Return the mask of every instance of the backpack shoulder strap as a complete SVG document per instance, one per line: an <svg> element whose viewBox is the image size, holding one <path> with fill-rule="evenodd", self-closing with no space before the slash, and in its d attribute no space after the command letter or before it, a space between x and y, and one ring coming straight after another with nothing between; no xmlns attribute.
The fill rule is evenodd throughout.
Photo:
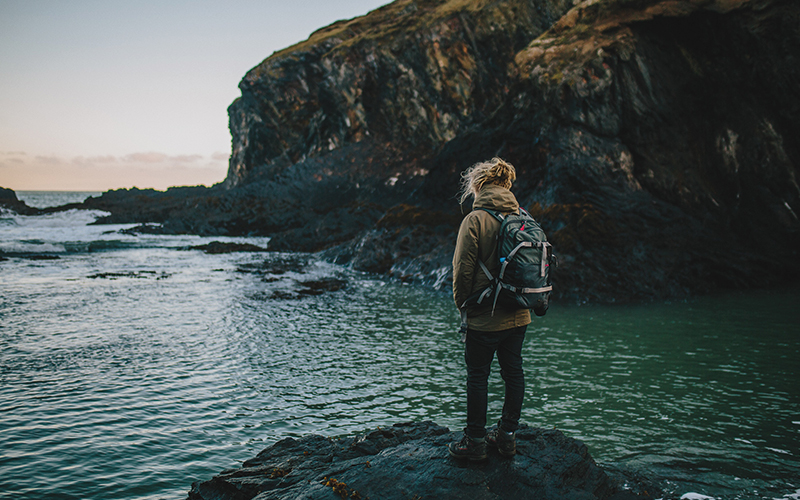
<svg viewBox="0 0 800 500"><path fill-rule="evenodd" d="M477 209L482 210L487 212L490 214L501 223L504 221L505 217L499 212L483 207L480 207Z"/></svg>
<svg viewBox="0 0 800 500"><path fill-rule="evenodd" d="M479 265L491 283L492 283L495 279L490 272L488 268L482 261L478 259L478 261Z"/></svg>
<svg viewBox="0 0 800 500"><path fill-rule="evenodd" d="M502 224L505 219L505 216L499 212L483 207L477 208L486 212L493 216L497 220ZM478 262L485 275L486 275L490 282L493 282L495 279L490 272L487 266L478 258Z"/></svg>

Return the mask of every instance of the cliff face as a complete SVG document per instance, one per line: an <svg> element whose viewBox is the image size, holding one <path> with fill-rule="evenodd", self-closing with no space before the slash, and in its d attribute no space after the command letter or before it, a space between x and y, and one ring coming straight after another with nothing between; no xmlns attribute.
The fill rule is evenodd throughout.
<svg viewBox="0 0 800 500"><path fill-rule="evenodd" d="M274 54L249 72L239 85L243 96L229 107L233 149L226 185L233 187L259 176L271 179L291 165L334 151L349 150L343 154L355 164L340 161L334 172L320 175L348 175L357 181L412 182L414 177L426 175L419 161L432 155L443 144L487 120L507 99L516 74L512 69L515 54L554 23L571 5L567 0L527 1L422 1L400 0L354 20L339 22L315 32L307 41Z"/></svg>
<svg viewBox="0 0 800 500"><path fill-rule="evenodd" d="M774 0L593 0L584 2L511 0L486 2L400 0L355 20L338 22L313 34L307 41L273 55L249 72L241 82L242 97L229 107L233 149L226 185L232 192L247 192L261 201L260 224L273 230L275 249L326 250L328 256L367 270L444 283L460 211L454 199L460 170L498 154L515 164L519 173L514 192L541 222L562 257L556 280L560 295L604 299L676 295L725 287L751 287L778 283L798 276L800 190L797 183L800 98L796 94L800 53L800 8L795 2ZM286 230L285 218L303 228Z"/></svg>
<svg viewBox="0 0 800 500"><path fill-rule="evenodd" d="M584 3L569 12L545 34L517 55L522 90L513 117L546 150L541 185L523 194L527 204L540 203L542 219L559 228L551 236L568 256L562 277L577 289L595 289L601 294L613 293L612 289L637 287L645 293L726 286L745 288L777 281L787 273L797 277L797 266L793 264L799 244L797 210L800 194L796 180L798 160L797 138L800 133L796 92L798 49L798 7L790 2L719 1L715 2L649 2L632 9L625 3ZM619 253L597 263L586 259L596 247L617 248ZM595 266L606 267L601 274L618 274L618 281L586 282ZM528 119L545 108L544 119Z"/></svg>

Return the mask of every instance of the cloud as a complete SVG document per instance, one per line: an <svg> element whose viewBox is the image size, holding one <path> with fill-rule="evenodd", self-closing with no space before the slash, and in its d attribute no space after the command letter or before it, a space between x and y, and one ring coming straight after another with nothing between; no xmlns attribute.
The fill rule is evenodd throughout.
<svg viewBox="0 0 800 500"><path fill-rule="evenodd" d="M0 155L5 156L0 163L0 168L7 168L12 166L9 164L15 164L20 165L25 164L25 160L19 156L25 157L27 153L19 151L14 151L12 152L0 152Z"/></svg>
<svg viewBox="0 0 800 500"><path fill-rule="evenodd" d="M170 163L175 163L182 164L198 162L204 159L203 155L196 154L170 155L158 152L139 152L126 155L120 159L121 161L128 162L149 164Z"/></svg>
<svg viewBox="0 0 800 500"><path fill-rule="evenodd" d="M160 163L165 161L169 156L163 153L153 152L143 152L141 153L133 153L129 154L122 158L122 160L127 162L150 163Z"/></svg>
<svg viewBox="0 0 800 500"><path fill-rule="evenodd" d="M86 157L80 156L72 158L71 163L75 165L83 165L106 164L112 164L118 161L117 157L110 155L103 155L99 156Z"/></svg>
<svg viewBox="0 0 800 500"><path fill-rule="evenodd" d="M211 159L215 161L225 161L227 162L230 158L230 157L229 153L218 152L214 152L211 156Z"/></svg>
<svg viewBox="0 0 800 500"><path fill-rule="evenodd" d="M168 160L173 162L180 163L189 163L198 161L203 159L203 156L195 154L196 155L180 155L168 157Z"/></svg>
<svg viewBox="0 0 800 500"><path fill-rule="evenodd" d="M124 187L132 187L164 189L178 185L212 185L224 180L227 170L227 161L220 161L222 153L207 155L194 154L172 155L156 152L139 152L120 156L106 155L63 157L52 155L27 156L23 159L2 153L0 164L0 185L17 190L75 190L102 191Z"/></svg>
<svg viewBox="0 0 800 500"><path fill-rule="evenodd" d="M119 160L115 156L111 155L102 155L100 156L94 156L86 158L86 161L90 163L115 163Z"/></svg>
<svg viewBox="0 0 800 500"><path fill-rule="evenodd" d="M43 156L39 155L35 157L35 161L39 163L45 164L56 165L65 163L65 159L55 156Z"/></svg>

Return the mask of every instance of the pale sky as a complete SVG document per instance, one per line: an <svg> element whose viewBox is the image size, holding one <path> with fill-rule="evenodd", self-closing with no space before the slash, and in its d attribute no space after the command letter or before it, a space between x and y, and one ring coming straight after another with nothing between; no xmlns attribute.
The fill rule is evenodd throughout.
<svg viewBox="0 0 800 500"><path fill-rule="evenodd" d="M177 185L211 185L224 180L231 146L227 114L227 106L240 95L238 83L248 70L276 51L306 39L312 32L337 20L363 15L390 0L219 0L0 0L0 186L20 191L39 190L101 191L123 187L164 189Z"/></svg>

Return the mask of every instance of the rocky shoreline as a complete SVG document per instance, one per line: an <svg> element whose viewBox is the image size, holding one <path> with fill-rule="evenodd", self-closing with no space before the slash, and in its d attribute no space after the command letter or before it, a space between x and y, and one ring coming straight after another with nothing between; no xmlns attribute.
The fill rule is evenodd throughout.
<svg viewBox="0 0 800 500"><path fill-rule="evenodd" d="M609 0L574 3L566 0L430 1L397 0L364 16L322 28L305 41L270 56L247 73L239 85L243 95L229 107L232 150L226 181L212 187L178 187L163 191L128 189L110 191L79 204L45 210L30 209L7 193L0 202L23 214L80 208L108 211L98 223L138 223L142 232L234 236L271 236L269 250L315 252L329 261L437 288L449 287L450 264L458 223L469 209L456 203L460 172L473 163L499 155L517 166L516 198L540 221L560 260L553 275L555 300L610 302L676 298L722 290L780 286L800 280L800 188L797 181L800 158L800 96L795 90L800 77L800 4L786 0Z"/></svg>
<svg viewBox="0 0 800 500"><path fill-rule="evenodd" d="M656 498L660 493L656 487L640 479L605 470L597 465L582 442L568 437L558 430L524 427L517 432L517 456L506 459L491 449L488 461L478 463L460 462L450 458L445 445L458 438L460 434L430 422L413 422L369 430L356 436L336 439L316 435L284 439L265 449L237 469L226 470L209 480L193 483L187 500L264 500L285 498L387 500L430 499L559 500L563 499L624 500Z"/></svg>

